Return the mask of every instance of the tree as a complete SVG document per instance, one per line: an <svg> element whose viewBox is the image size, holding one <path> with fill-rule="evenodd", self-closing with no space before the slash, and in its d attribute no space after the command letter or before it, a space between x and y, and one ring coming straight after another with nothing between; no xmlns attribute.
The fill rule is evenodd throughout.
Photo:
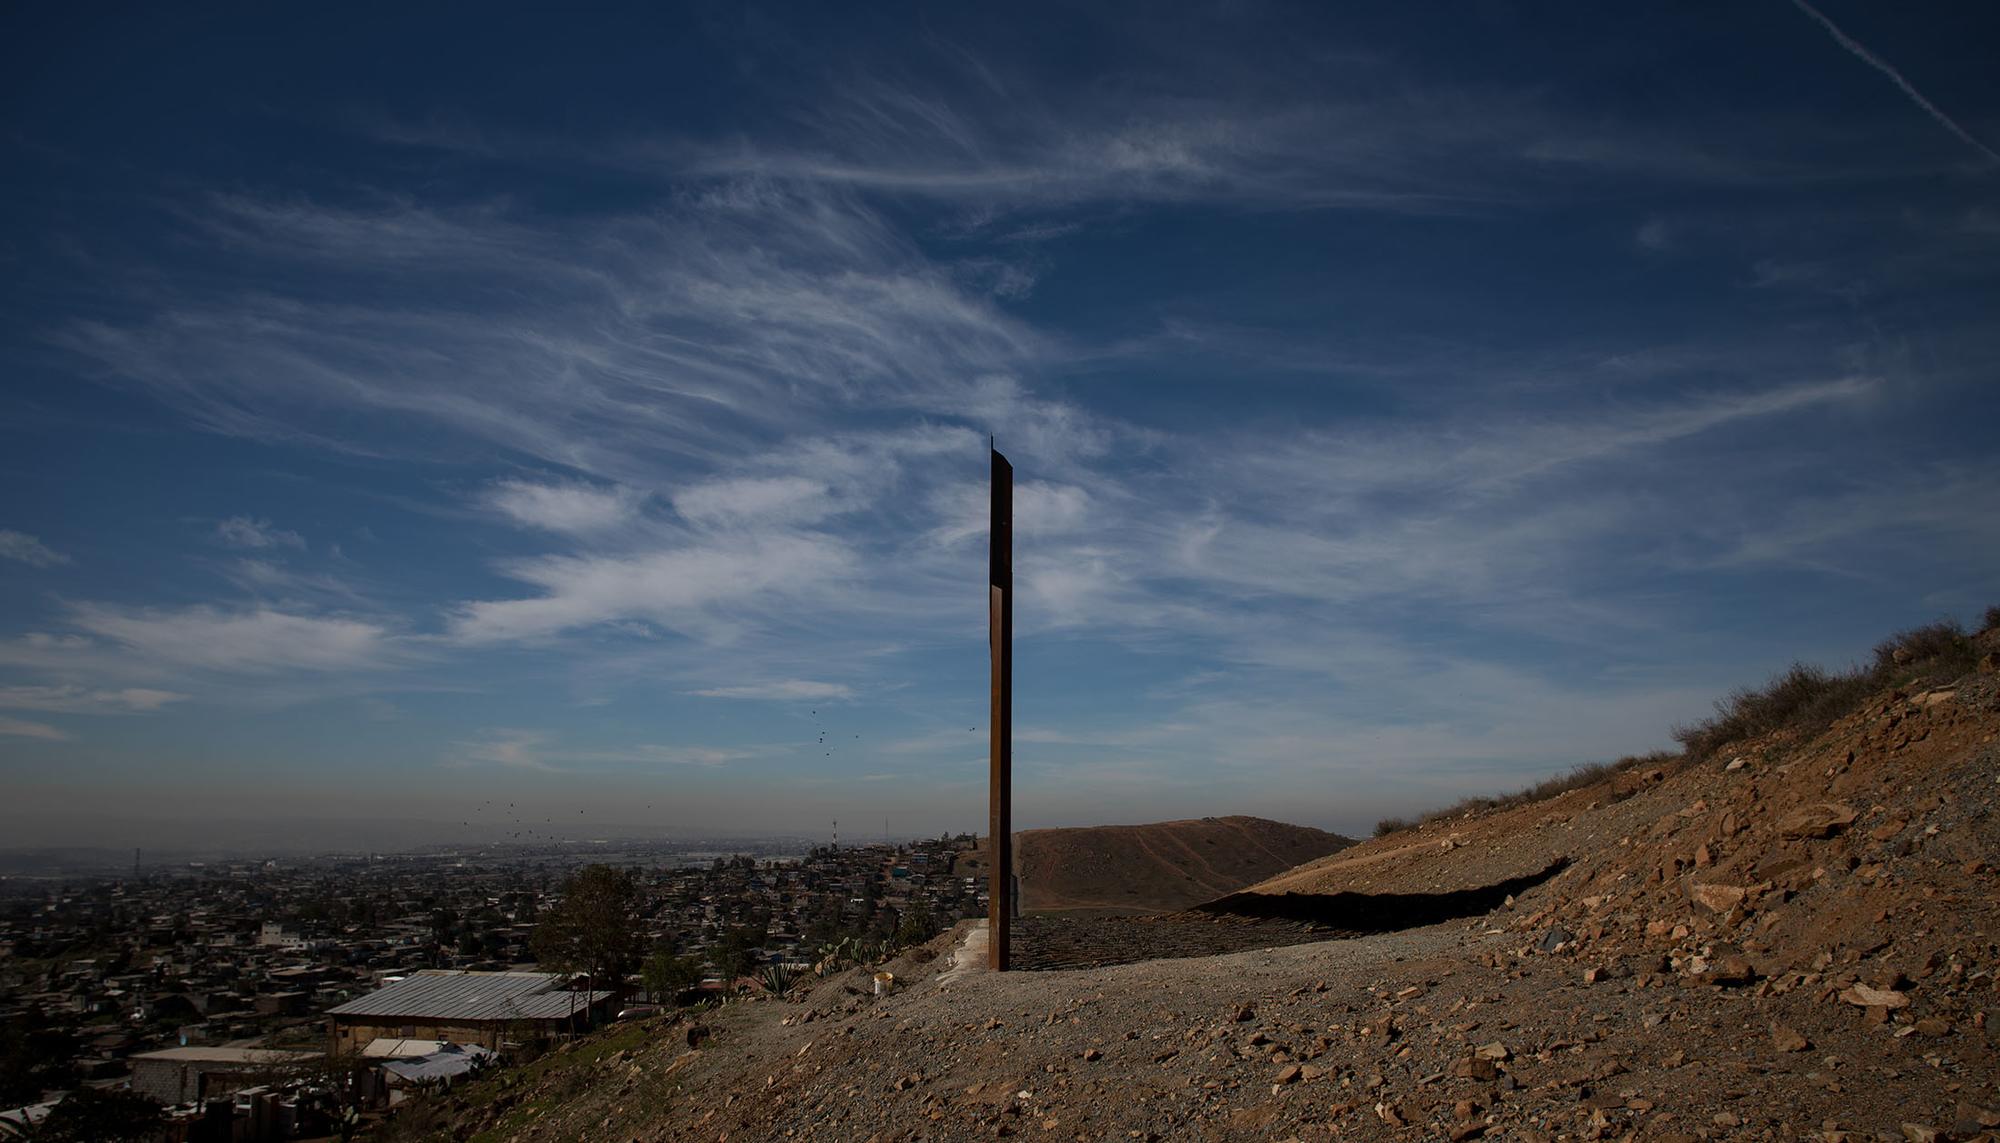
<svg viewBox="0 0 2000 1143"><path fill-rule="evenodd" d="M904 946L920 944L936 935L937 929L926 898L920 895L914 897L908 907L903 911L896 935L896 943Z"/></svg>
<svg viewBox="0 0 2000 1143"><path fill-rule="evenodd" d="M641 969L641 977L648 995L653 1002L674 1003L680 993L701 982L702 970L700 963L693 958L675 955L669 948L659 948L649 957Z"/></svg>
<svg viewBox="0 0 2000 1143"><path fill-rule="evenodd" d="M626 975L636 967L642 943L636 922L639 889L631 876L603 864L589 865L564 879L560 901L540 914L530 943L538 962L557 971L585 973L594 989L602 985L616 994L623 994Z"/></svg>
<svg viewBox="0 0 2000 1143"><path fill-rule="evenodd" d="M75 1074L71 1062L80 1052L76 1037L58 1028L48 1027L39 1010L32 1010L28 1015L0 1022L0 1102L0 1106L10 1107L39 1101L45 1089L66 1087L74 1082Z"/></svg>
<svg viewBox="0 0 2000 1143"><path fill-rule="evenodd" d="M129 1090L82 1088L73 1092L52 1110L43 1122L37 1138L52 1143L114 1143L147 1137L165 1123L162 1104L151 1098Z"/></svg>
<svg viewBox="0 0 2000 1143"><path fill-rule="evenodd" d="M733 988L736 980L748 974L756 963L755 951L765 939L766 932L741 926L730 928L712 952L712 960L726 988Z"/></svg>

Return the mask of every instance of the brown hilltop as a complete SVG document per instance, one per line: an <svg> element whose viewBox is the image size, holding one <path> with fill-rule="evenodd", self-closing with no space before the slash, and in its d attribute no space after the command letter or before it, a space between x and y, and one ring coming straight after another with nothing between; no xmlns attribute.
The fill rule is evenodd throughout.
<svg viewBox="0 0 2000 1143"><path fill-rule="evenodd" d="M1016 833L1016 867L1021 883L1023 912L1046 914L1120 914L1164 912L1183 909L1239 890L1281 872L1353 844L1353 839L1313 828L1241 815L1141 824L1029 830ZM961 861L960 876L981 875L984 850Z"/></svg>
<svg viewBox="0 0 2000 1143"><path fill-rule="evenodd" d="M1447 815L1331 854L1194 909L1149 917L1095 916L1059 921L1109 934L1139 955L1210 934L1263 941L1230 954L1003 974L941 971L974 921L887 964L853 967L790 995L624 1026L449 1094L428 1137L502 1140L687 1139L947 1140L1017 1136L1041 1139L2000 1140L2000 612L1961 657L1875 680L1825 716L1705 741L1702 749L1594 775L1548 796ZM878 968L894 973L894 986L877 996L870 984Z"/></svg>

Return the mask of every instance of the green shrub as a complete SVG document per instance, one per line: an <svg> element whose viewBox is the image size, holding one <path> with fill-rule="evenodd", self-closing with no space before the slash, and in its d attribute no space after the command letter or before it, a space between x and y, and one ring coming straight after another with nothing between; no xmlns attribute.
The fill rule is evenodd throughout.
<svg viewBox="0 0 2000 1143"><path fill-rule="evenodd" d="M1411 828L1413 823L1401 818L1390 817L1379 820L1376 824L1374 830L1374 836L1379 838L1385 836Z"/></svg>
<svg viewBox="0 0 2000 1143"><path fill-rule="evenodd" d="M764 966L760 974L760 982L770 994L782 997L790 991L795 981L795 977L791 969L782 963L773 962Z"/></svg>

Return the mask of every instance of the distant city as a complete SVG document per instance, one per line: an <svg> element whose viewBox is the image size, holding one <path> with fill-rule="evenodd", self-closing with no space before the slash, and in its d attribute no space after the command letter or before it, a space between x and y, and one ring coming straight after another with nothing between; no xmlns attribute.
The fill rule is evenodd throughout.
<svg viewBox="0 0 2000 1143"><path fill-rule="evenodd" d="M117 875L69 872L108 861L104 851L14 856L14 867L40 870L0 878L0 1114L27 1123L73 1090L131 1089L179 1110L184 1120L215 1116L241 1094L239 1138L282 1137L310 1130L345 1107L389 1101L396 1066L446 1067L469 1051L501 1050L612 1017L623 1002L691 1003L806 972L840 948L922 939L985 909L984 885L956 869L975 839L961 836L841 847L788 838L560 842L358 855L149 863L142 851ZM536 925L560 900L564 881L588 866L615 869L636 889L636 950L649 965L679 965L668 992L651 970L572 993L573 974L542 973L533 944ZM517 1013L538 1002L535 1018L488 1021L459 1001L427 999L434 1011L394 1011L384 1020L339 1028L331 1012L368 1010L360 1001L406 981L440 988L462 976L488 989L514 988ZM328 1066L374 1078L328 1084Z"/></svg>

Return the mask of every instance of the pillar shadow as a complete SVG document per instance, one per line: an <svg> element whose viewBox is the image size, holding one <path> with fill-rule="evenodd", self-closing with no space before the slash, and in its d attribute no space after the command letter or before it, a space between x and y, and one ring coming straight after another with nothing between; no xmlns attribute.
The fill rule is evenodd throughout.
<svg viewBox="0 0 2000 1143"><path fill-rule="evenodd" d="M1427 894L1369 894L1350 892L1327 894L1260 894L1239 892L1196 907L1194 911L1217 915L1311 923L1350 934L1389 932L1487 913L1509 898L1550 879L1571 864L1567 857L1557 859L1542 870L1482 887Z"/></svg>

